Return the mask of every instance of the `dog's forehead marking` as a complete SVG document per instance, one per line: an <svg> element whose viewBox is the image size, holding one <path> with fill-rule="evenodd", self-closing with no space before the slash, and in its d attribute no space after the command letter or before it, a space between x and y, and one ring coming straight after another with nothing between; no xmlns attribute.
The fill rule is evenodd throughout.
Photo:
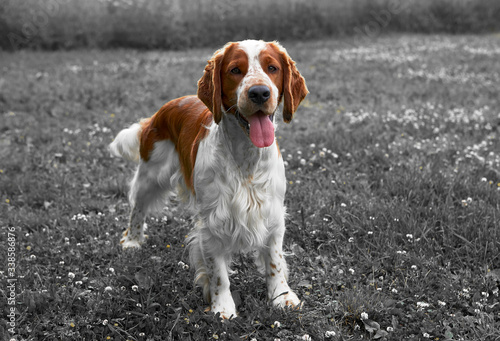
<svg viewBox="0 0 500 341"><path fill-rule="evenodd" d="M266 43L262 41L252 40L246 40L239 43L239 47L247 54L248 62L248 73L258 72L262 69L259 58L261 51L266 47Z"/></svg>

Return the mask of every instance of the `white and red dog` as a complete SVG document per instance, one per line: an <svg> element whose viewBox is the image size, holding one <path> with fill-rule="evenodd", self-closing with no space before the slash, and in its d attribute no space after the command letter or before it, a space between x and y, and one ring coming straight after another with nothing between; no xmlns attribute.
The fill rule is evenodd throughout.
<svg viewBox="0 0 500 341"><path fill-rule="evenodd" d="M165 204L165 199L174 194L183 199L192 211L195 223L189 243L191 265L196 269L196 283L202 286L205 298L210 304L211 311L226 319L236 316L236 307L230 292L229 269L233 254L242 251L257 251L257 261L266 276L269 300L276 306L299 306L300 300L287 284L287 268L282 249L285 226L285 214L284 199L286 187L284 164L275 137L275 117L279 104L283 102L283 120L288 123L308 91L304 80L284 48L276 42L248 40L227 44L212 56L198 84L197 96L185 96L168 102L154 115L120 132L110 146L112 153L140 163L132 181L129 196L131 207L130 223L120 243L125 248L138 247L145 241L144 224L147 213Z"/></svg>

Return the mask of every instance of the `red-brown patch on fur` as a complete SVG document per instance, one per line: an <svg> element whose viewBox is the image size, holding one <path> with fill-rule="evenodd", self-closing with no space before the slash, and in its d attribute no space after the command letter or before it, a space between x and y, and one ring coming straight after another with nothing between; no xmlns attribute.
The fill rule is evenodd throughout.
<svg viewBox="0 0 500 341"><path fill-rule="evenodd" d="M291 121L296 110L301 102L309 92L304 79L296 68L296 64L290 57L285 50L280 48L276 43L269 43L268 46L274 50L280 56L283 69L283 96L284 100L283 111L283 119L287 124Z"/></svg>
<svg viewBox="0 0 500 341"><path fill-rule="evenodd" d="M222 104L225 110L228 112L234 113L236 108L234 107L237 103L238 99L237 94L237 89L240 83L248 71L249 64L248 61L248 57L245 51L237 48L239 44L235 43L232 43L226 46L223 60L221 64L220 74L221 80L221 92ZM230 72L236 68L240 69L240 73L235 74Z"/></svg>
<svg viewBox="0 0 500 341"><path fill-rule="evenodd" d="M149 119L141 122L143 127L140 140L140 153L141 157L144 161L148 161L154 148L154 144L159 141L165 140L169 140L173 142L179 157L181 169L186 184L194 193L193 180L193 171L199 144L200 141L207 136L208 132L207 126L209 126L213 119L213 115L200 99L195 96L186 96L171 101L167 103L154 115Z"/></svg>

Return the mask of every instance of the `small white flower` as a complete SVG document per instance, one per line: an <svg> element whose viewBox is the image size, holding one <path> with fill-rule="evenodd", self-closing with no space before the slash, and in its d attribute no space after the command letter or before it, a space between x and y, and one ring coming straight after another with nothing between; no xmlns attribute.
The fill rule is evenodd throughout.
<svg viewBox="0 0 500 341"><path fill-rule="evenodd" d="M302 337L302 340L307 341L312 341L312 339L308 334L304 334Z"/></svg>
<svg viewBox="0 0 500 341"><path fill-rule="evenodd" d="M103 326L104 325L107 325L109 321L106 319L102 321Z"/></svg>
<svg viewBox="0 0 500 341"><path fill-rule="evenodd" d="M342 207L346 207L348 206L344 203L341 203L340 206Z"/></svg>
<svg viewBox="0 0 500 341"><path fill-rule="evenodd" d="M307 161L305 159L301 159L300 162L301 165L306 165L307 163Z"/></svg>
<svg viewBox="0 0 500 341"><path fill-rule="evenodd" d="M416 270L419 268L415 265L412 265L411 268L412 270Z"/></svg>
<svg viewBox="0 0 500 341"><path fill-rule="evenodd" d="M30 258L32 260L36 260L37 256L36 258L36 255L31 255Z"/></svg>
<svg viewBox="0 0 500 341"><path fill-rule="evenodd" d="M354 241L354 237L350 237L348 240L349 243L353 243Z"/></svg>
<svg viewBox="0 0 500 341"><path fill-rule="evenodd" d="M279 321L275 321L274 324L274 325L276 328L280 328L281 327L281 323Z"/></svg>
<svg viewBox="0 0 500 341"><path fill-rule="evenodd" d="M111 286L108 286L104 288L104 292L111 292L113 290Z"/></svg>
<svg viewBox="0 0 500 341"><path fill-rule="evenodd" d="M483 177L481 178L481 182L487 182L487 178Z"/></svg>
<svg viewBox="0 0 500 341"><path fill-rule="evenodd" d="M446 303L442 301L438 300L438 305L443 306L443 307L446 306Z"/></svg>
<svg viewBox="0 0 500 341"><path fill-rule="evenodd" d="M74 279L75 278L75 274L71 272L70 273L69 271L68 276L70 279Z"/></svg>
<svg viewBox="0 0 500 341"><path fill-rule="evenodd" d="M398 290L395 288L394 287L391 291L393 292L391 293L398 293Z"/></svg>
<svg viewBox="0 0 500 341"><path fill-rule="evenodd" d="M367 234L369 235L373 235L373 231L368 231Z"/></svg>
<svg viewBox="0 0 500 341"><path fill-rule="evenodd" d="M325 333L325 337L328 338L332 337L336 335L336 332L334 331L326 331Z"/></svg>
<svg viewBox="0 0 500 341"><path fill-rule="evenodd" d="M138 291L138 286L136 285L134 285L131 287L133 291Z"/></svg>
<svg viewBox="0 0 500 341"><path fill-rule="evenodd" d="M310 148L316 148L316 146L313 142L311 145L310 143Z"/></svg>
<svg viewBox="0 0 500 341"><path fill-rule="evenodd" d="M429 334L424 332L423 335L424 338L430 338L430 335Z"/></svg>
<svg viewBox="0 0 500 341"><path fill-rule="evenodd" d="M413 239L413 235L412 234L408 234L407 233L406 238L410 240Z"/></svg>
<svg viewBox="0 0 500 341"><path fill-rule="evenodd" d="M387 332L393 332L394 330L394 328L389 326L389 327L386 328Z"/></svg>
<svg viewBox="0 0 500 341"><path fill-rule="evenodd" d="M341 275L345 272L341 269L339 269L338 272L339 275Z"/></svg>
<svg viewBox="0 0 500 341"><path fill-rule="evenodd" d="M430 306L430 304L425 302L417 302L417 307L420 308L426 308Z"/></svg>
<svg viewBox="0 0 500 341"><path fill-rule="evenodd" d="M112 273L114 274L115 272L114 268L109 268L108 270Z"/></svg>
<svg viewBox="0 0 500 341"><path fill-rule="evenodd" d="M362 312L361 315L361 319L363 320L367 320L369 316L368 315L366 312Z"/></svg>
<svg viewBox="0 0 500 341"><path fill-rule="evenodd" d="M320 157L323 158L325 157L325 152L324 151L320 151L319 154Z"/></svg>
<svg viewBox="0 0 500 341"><path fill-rule="evenodd" d="M185 271L186 270L189 269L189 265L188 265L185 263L181 261L178 262L178 266L182 267Z"/></svg>
<svg viewBox="0 0 500 341"><path fill-rule="evenodd" d="M348 271L353 275L355 272L355 270L351 268L350 267Z"/></svg>

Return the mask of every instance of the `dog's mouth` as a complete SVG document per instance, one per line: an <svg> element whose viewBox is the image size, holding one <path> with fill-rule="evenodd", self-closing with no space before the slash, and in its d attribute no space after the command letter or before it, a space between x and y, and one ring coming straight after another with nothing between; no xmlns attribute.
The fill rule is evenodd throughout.
<svg viewBox="0 0 500 341"><path fill-rule="evenodd" d="M236 111L235 115L240 125L245 131L254 145L259 148L267 147L273 144L275 139L274 134L274 114L268 115L263 112L259 110L255 113L249 116L250 117L245 117Z"/></svg>

